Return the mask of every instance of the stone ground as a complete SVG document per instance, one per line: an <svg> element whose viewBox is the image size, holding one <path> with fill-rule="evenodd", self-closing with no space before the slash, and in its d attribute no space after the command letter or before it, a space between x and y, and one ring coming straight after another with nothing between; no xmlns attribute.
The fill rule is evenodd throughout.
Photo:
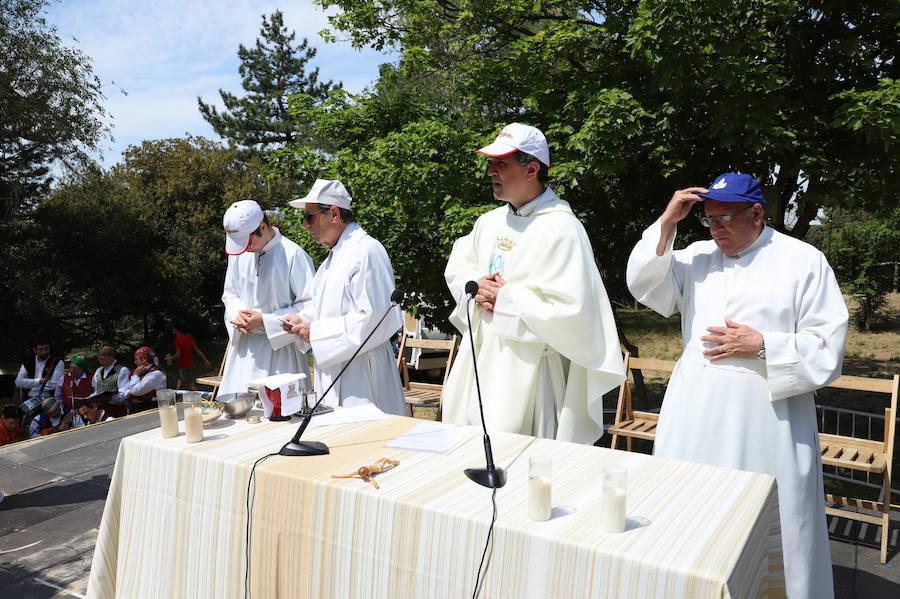
<svg viewBox="0 0 900 599"><path fill-rule="evenodd" d="M21 599L84 597L95 543L119 443L123 437L158 426L157 413L153 411L111 422L29 442L0 448L0 489L8 496L0 506L0 596ZM898 556L898 535L900 531L900 512L898 508L890 533L889 564L880 564L877 550L880 534L875 527L845 519L828 518L837 599L859 599L900 597L900 560Z"/></svg>

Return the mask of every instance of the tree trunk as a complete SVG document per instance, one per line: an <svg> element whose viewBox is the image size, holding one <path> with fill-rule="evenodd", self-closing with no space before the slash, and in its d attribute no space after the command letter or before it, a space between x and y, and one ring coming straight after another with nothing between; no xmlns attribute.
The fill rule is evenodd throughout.
<svg viewBox="0 0 900 599"><path fill-rule="evenodd" d="M779 170L770 199L774 199L775 206L766 211L772 217L772 227L781 232L786 232L785 215L792 199L797 192L798 186L799 169L790 163L785 165L780 165Z"/></svg>
<svg viewBox="0 0 900 599"><path fill-rule="evenodd" d="M820 188L820 180L817 178L811 178L806 189L801 198L796 212L797 220L790 234L797 239L804 239L810 228L811 221L815 219L818 214L821 195L819 192Z"/></svg>

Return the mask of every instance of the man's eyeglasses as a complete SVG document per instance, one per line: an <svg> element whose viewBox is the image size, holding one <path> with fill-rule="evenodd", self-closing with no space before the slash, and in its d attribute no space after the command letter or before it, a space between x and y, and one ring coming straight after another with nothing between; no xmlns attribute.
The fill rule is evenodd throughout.
<svg viewBox="0 0 900 599"><path fill-rule="evenodd" d="M729 215L711 216L700 216L699 220L703 226L709 228L712 224L714 222L720 226L728 226L734 217L752 208L754 204L748 204L748 205L734 213Z"/></svg>
<svg viewBox="0 0 900 599"><path fill-rule="evenodd" d="M324 214L330 212L330 207L319 207L319 211L309 212L304 212L303 217L306 224L311 224L313 219L316 214Z"/></svg>

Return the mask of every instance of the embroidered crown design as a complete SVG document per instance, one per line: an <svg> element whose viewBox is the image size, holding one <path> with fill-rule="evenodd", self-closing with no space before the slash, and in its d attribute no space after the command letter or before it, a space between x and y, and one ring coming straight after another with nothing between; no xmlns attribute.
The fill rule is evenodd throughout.
<svg viewBox="0 0 900 599"><path fill-rule="evenodd" d="M503 236L498 236L496 242L496 247L503 251L509 251L515 246L515 242L511 239L507 237Z"/></svg>

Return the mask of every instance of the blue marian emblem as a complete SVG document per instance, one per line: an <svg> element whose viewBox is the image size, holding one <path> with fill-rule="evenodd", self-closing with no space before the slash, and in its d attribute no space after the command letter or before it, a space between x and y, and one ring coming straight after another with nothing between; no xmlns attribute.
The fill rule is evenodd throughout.
<svg viewBox="0 0 900 599"><path fill-rule="evenodd" d="M495 272L499 272L500 276L504 275L505 264L506 262L503 255L500 254L493 257L488 266L488 274L491 274Z"/></svg>

